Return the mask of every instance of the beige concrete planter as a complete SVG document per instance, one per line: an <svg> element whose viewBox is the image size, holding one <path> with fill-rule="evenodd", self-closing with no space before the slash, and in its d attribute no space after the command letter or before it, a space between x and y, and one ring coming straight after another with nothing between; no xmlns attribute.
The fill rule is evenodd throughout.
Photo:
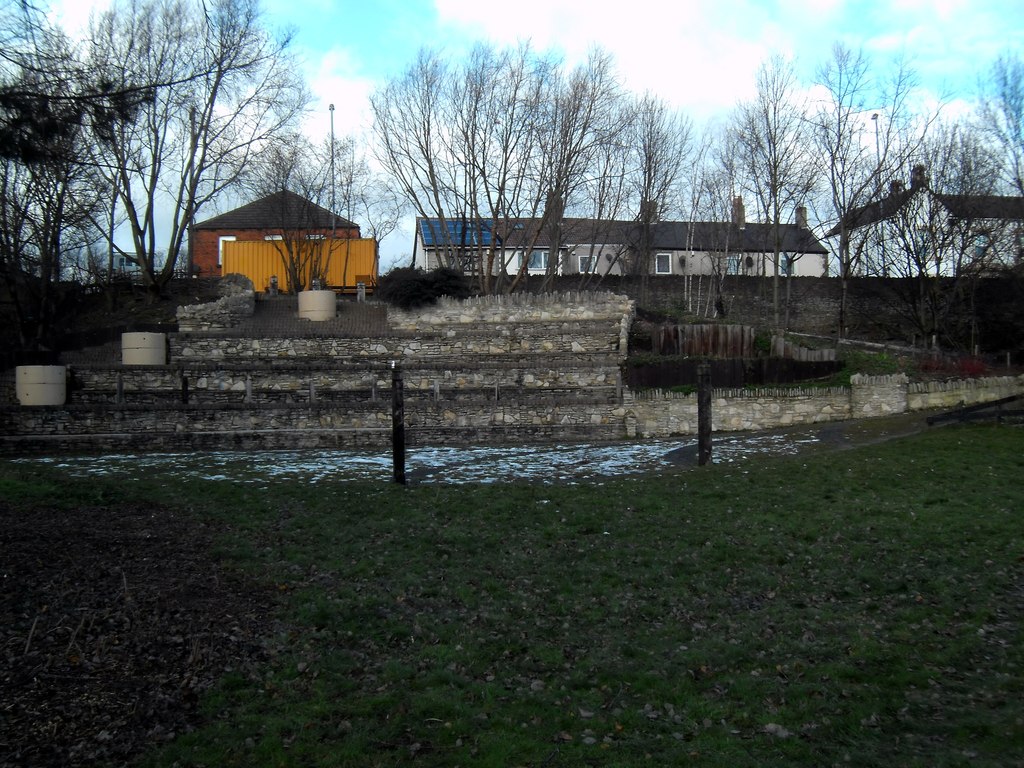
<svg viewBox="0 0 1024 768"><path fill-rule="evenodd" d="M63 405L66 400L67 369L64 365L33 365L31 366L17 366L16 371L16 396L21 406L48 405Z"/></svg>
<svg viewBox="0 0 1024 768"><path fill-rule="evenodd" d="M314 321L322 321L332 319L336 316L337 297L332 290L309 290L298 292L298 317Z"/></svg>
<svg viewBox="0 0 1024 768"><path fill-rule="evenodd" d="M122 364L127 366L146 365L165 365L167 356L166 334L162 333L132 332L122 333Z"/></svg>

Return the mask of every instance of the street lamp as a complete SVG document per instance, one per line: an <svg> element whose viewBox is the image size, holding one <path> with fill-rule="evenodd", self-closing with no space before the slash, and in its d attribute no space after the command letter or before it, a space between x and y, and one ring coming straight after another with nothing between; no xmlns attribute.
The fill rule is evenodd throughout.
<svg viewBox="0 0 1024 768"><path fill-rule="evenodd" d="M329 106L330 118L330 165L331 187L331 236L332 244L335 237L336 214L335 207L335 154L334 131L334 111L335 107L332 102Z"/></svg>
<svg viewBox="0 0 1024 768"><path fill-rule="evenodd" d="M876 151L876 160L879 167L880 167L880 156L879 133L879 126L878 128L879 117L879 113L873 113L870 119L874 122Z"/></svg>

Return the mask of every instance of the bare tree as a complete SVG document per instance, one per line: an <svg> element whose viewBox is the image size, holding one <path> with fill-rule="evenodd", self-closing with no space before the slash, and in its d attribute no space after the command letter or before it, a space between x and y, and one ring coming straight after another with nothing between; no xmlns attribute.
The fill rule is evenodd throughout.
<svg viewBox="0 0 1024 768"><path fill-rule="evenodd" d="M411 68L376 92L372 99L379 159L421 217L436 221L435 244L445 263L477 277L481 291L510 291L521 285L530 270L530 256L541 236L549 240L545 281L557 272L564 216L587 197L584 193L604 144L622 128L613 117L620 92L608 55L596 51L571 73L564 73L556 61L523 45L506 51L478 45L463 63L446 61L436 52L422 51ZM524 217L541 223L524 232L515 228Z"/></svg>
<svg viewBox="0 0 1024 768"><path fill-rule="evenodd" d="M641 301L646 301L647 283L652 266L653 239L654 225L666 215L678 214L681 206L681 186L683 166L689 152L692 130L691 124L683 115L671 111L665 102L648 93L635 102L632 119L627 122L627 181L633 193L637 213L638 239L633 271L640 276L641 286L640 291Z"/></svg>
<svg viewBox="0 0 1024 768"><path fill-rule="evenodd" d="M976 341L976 310L973 300L979 278L1002 266L996 258L999 244L1011 238L1010 223L991 208L1000 202L991 195L998 183L999 159L979 131L962 121L935 125L917 153L920 163L915 166L909 198L874 230L875 246L885 248L890 274L901 279L892 283L898 301L894 309L922 335L959 348L971 349Z"/></svg>
<svg viewBox="0 0 1024 768"><path fill-rule="evenodd" d="M269 236L279 254L290 290L297 291L308 287L307 282L326 280L330 255L325 239L322 235L323 223L327 218L322 212L330 199L329 148L318 148L303 135L297 133L285 135L267 145L253 158L241 180L241 186L253 196L270 200L266 228L271 232Z"/></svg>
<svg viewBox="0 0 1024 768"><path fill-rule="evenodd" d="M992 67L983 95L981 107L981 123L991 140L1000 150L1004 158L1002 177L1005 185L1017 195L1024 196L1024 61L1019 54L1007 53L997 59Z"/></svg>
<svg viewBox="0 0 1024 768"><path fill-rule="evenodd" d="M902 173L919 147L925 125L933 118L920 118L911 110L909 100L916 83L916 75L899 60L887 78L876 78L864 53L852 51L840 43L832 48L832 58L818 69L817 82L824 94L811 111L815 157L819 177L824 181L820 218L829 223L838 241L837 268L842 287L838 323L839 337L846 335L848 320L848 281L862 266L861 260L867 245L853 233L851 216L855 211L883 194L887 180Z"/></svg>
<svg viewBox="0 0 1024 768"><path fill-rule="evenodd" d="M450 219L465 221L469 216L464 200L455 194L459 185L452 183L452 171L446 166L450 159L447 116L443 112L449 82L452 77L451 67L439 52L422 49L410 67L374 93L371 99L378 159L410 201L419 216L439 219L438 235L448 267L460 265L468 255L463 248L466 244L450 238L453 231L447 224Z"/></svg>
<svg viewBox="0 0 1024 768"><path fill-rule="evenodd" d="M549 286L557 270L562 243L561 223L566 211L571 209L591 179L591 172L605 145L617 143L624 129L620 107L623 94L610 53L594 47L590 52L586 61L555 83L555 90L544 103L546 109L539 115L546 129L540 136L540 189L543 193L544 205L539 228L548 232L549 259L544 284ZM525 261L512 287L525 275Z"/></svg>
<svg viewBox="0 0 1024 768"><path fill-rule="evenodd" d="M91 245L92 221L102 209L103 185L89 166L76 159L85 152L83 136L91 109L98 109L102 101L96 99L89 108L81 99L81 74L68 39L60 32L30 14L27 6L23 14L10 14L11 8L4 8L2 30L5 39L0 96L0 277L16 319L17 344L24 349L50 346L58 329L58 303L72 254Z"/></svg>
<svg viewBox="0 0 1024 768"><path fill-rule="evenodd" d="M261 26L257 0L216 0L199 4L191 0L134 0L129 4L117 4L95 19L90 32L93 54L89 65L118 87L135 79L166 84L155 89L153 100L143 106L139 121L112 121L105 142L98 145L98 162L106 168L108 181L115 186L131 232L131 247L125 254L137 265L146 284L156 292L173 276L189 226L202 207L237 182L246 163L260 146L290 126L307 104L307 95L288 54L289 38L274 40ZM162 211L170 211L169 221L157 220ZM157 244L166 229L164 249Z"/></svg>
<svg viewBox="0 0 1024 768"><path fill-rule="evenodd" d="M788 222L791 212L807 198L813 186L814 175L810 160L805 102L800 94L793 65L777 55L761 65L757 74L757 94L752 102L740 105L735 118L735 128L740 152L744 183L753 196L763 220L771 226L772 240L770 247L773 262L772 289L773 322L776 328L780 325L779 281L783 223Z"/></svg>

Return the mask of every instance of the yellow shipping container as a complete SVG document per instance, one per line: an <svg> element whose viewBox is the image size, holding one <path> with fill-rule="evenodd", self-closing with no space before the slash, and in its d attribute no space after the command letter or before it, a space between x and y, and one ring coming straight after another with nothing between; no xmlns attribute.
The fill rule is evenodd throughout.
<svg viewBox="0 0 1024 768"><path fill-rule="evenodd" d="M282 241L227 241L223 242L222 267L221 275L237 273L250 278L256 291L267 291L272 276L277 278L278 290L282 292L290 292L291 288L285 266L286 244ZM359 282L365 283L367 292L371 292L376 283L375 244L374 239L338 239L333 241L330 255L327 265L327 287L340 292L354 292ZM325 248L329 240L300 243L317 248ZM303 286L308 288L310 283L309 267L303 270Z"/></svg>

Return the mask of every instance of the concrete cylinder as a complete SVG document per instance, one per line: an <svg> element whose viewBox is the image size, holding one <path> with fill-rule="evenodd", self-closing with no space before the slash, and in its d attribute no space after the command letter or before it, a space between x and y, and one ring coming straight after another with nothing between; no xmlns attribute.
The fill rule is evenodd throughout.
<svg viewBox="0 0 1024 768"><path fill-rule="evenodd" d="M336 296L332 290L311 290L298 292L298 313L299 317L313 321L322 321L332 319L336 316Z"/></svg>
<svg viewBox="0 0 1024 768"><path fill-rule="evenodd" d="M16 366L16 396L21 406L46 405L63 405L66 400L67 371L65 366L61 365Z"/></svg>
<svg viewBox="0 0 1024 768"><path fill-rule="evenodd" d="M127 366L138 365L166 365L166 334L162 333L132 332L122 333L122 364Z"/></svg>

